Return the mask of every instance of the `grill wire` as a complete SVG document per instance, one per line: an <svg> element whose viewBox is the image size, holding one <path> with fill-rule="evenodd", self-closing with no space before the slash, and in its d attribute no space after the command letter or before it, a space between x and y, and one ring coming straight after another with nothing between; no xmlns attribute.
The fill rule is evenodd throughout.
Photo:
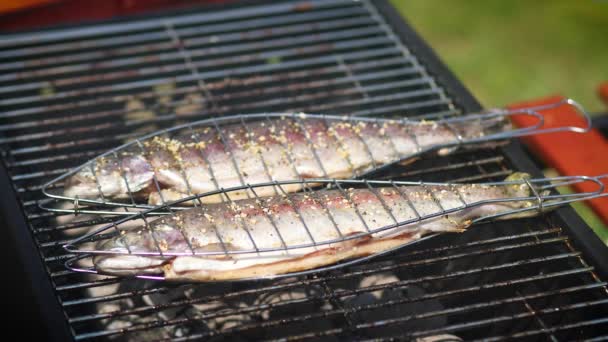
<svg viewBox="0 0 608 342"><path fill-rule="evenodd" d="M42 33L13 39L0 39L0 141L4 160L75 338L79 340L98 338L141 340L160 339L184 340L206 338L237 340L319 338L325 340L396 338L417 338L448 333L468 340L498 340L508 338L557 340L601 339L608 330L608 300L606 283L600 280L549 215L546 219L523 219L477 226L464 234L441 236L408 250L364 264L323 274L275 281L213 285L174 284L77 274L67 271L62 264L73 255L66 254L60 245L113 218L63 215L39 209L40 185L93 157L144 133L206 117L249 112L296 111L373 116L391 115L458 114L458 108L408 48L403 45L370 1L287 1L215 12L203 12L156 19L94 26L86 29ZM458 152L447 158L424 157L409 166L392 168L387 174L401 180L462 181L500 180L513 171L500 150L486 149L474 153Z"/></svg>

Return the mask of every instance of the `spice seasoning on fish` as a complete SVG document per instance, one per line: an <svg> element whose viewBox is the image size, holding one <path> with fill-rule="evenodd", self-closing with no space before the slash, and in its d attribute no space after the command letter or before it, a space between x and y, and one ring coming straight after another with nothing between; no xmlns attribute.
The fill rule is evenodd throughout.
<svg viewBox="0 0 608 342"><path fill-rule="evenodd" d="M102 242L98 249L125 253L97 256L93 262L99 271L112 274L163 273L167 279L205 281L264 277L310 269L335 263L342 260L374 254L414 241L429 233L444 232L462 232L478 217L504 214L534 205L534 200L504 201L499 200L528 197L531 189L517 185L474 186L473 185L415 185L375 189L321 190L316 192L291 194L287 197L276 195L260 200L256 198L210 204L185 210L150 222L150 227L159 243L158 250L145 229L134 230L114 239ZM488 200L486 204L470 207L426 220L416 219L437 213L439 204L443 209L462 208L463 200L468 204ZM124 240L132 252L148 253L175 251L182 254L175 256L136 256L128 253ZM194 255L223 245L232 254ZM512 217L536 216L536 210L509 215ZM344 236L367 233L371 233L352 240L342 240ZM520 179L528 175L515 173L506 180ZM198 243L190 248L185 241L195 238ZM442 194L432 198L429 193ZM291 245L300 247L287 250ZM381 227L392 227L380 231ZM330 245L323 241L333 241Z"/></svg>

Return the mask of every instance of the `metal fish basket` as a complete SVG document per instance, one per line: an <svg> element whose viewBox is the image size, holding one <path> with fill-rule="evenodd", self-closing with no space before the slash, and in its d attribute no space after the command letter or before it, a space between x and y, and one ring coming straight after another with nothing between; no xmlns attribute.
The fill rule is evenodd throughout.
<svg viewBox="0 0 608 342"><path fill-rule="evenodd" d="M590 119L583 107L570 98L560 103L514 110L495 109L484 112L446 118L437 115L414 118L388 118L341 116L297 113L273 113L238 115L207 119L151 133L111 150L48 182L42 186L42 191L49 199L39 202L42 208L49 211L78 214L82 213L93 214L128 215L135 211L155 207L140 196L139 191L130 176L134 172L118 160L122 155L148 155L147 147L155 142L170 145L162 147L171 151L185 144L192 147L204 162L201 171L209 175L206 191L193 191L190 177L186 174L187 166L180 156L174 157L176 171L174 176L185 188L178 199L196 195L203 192L221 191L226 188L251 184L309 178L337 178L327 172L327 163L319 153L319 146L314 142L309 130L309 125L319 124L321 130L331 131L338 125L356 125L380 127L397 124L406 127L408 138L414 146L412 152L405 155L398 153L393 140L382 127L378 131L387 148L394 150L394 157L386 163L376 162L379 151L371 147L361 133L353 129L359 147L370 161L368 167L357 170L342 141L334 136L335 157L346 164L349 174L339 178L352 179L368 178L397 164L405 163L422 155L444 150L451 150L463 147L471 148L523 136L561 132L585 133L590 129ZM245 172L244 162L235 157L234 131L238 130L245 136L243 140L251 147L259 146L261 137L256 137L252 131L252 125L271 127L286 120L296 132L302 132L302 138L313 159L314 167L318 169L318 176L306 176L296 169L294 164L295 156L289 140L283 135L273 142L284 156L285 162L284 168L294 168L285 175L277 176L270 166L271 162L259 148L249 151L260 169L252 175ZM568 126L553 128L543 128L544 120L539 111L560 106L572 106L587 120L585 127ZM511 127L501 131L483 133L479 136L465 137L460 127L468 125L484 126L498 120L504 121L514 115L526 115L537 119L536 125L519 128ZM82 171L89 172L95 183L91 185L94 194L89 196L65 195L65 184L69 178ZM124 193L120 199L111 198L103 189L103 181L99 180L99 167L108 163L116 163L115 179ZM408 128L420 125L430 125L434 127L442 127L448 136L439 143L423 143L417 135ZM201 134L211 135L227 159L228 171L219 169L206 156L209 143L201 138ZM172 201L164 190L163 181L159 180L158 170L154 170L145 198L155 197L162 204ZM217 174L229 171L234 181L227 185L218 180Z"/></svg>
<svg viewBox="0 0 608 342"><path fill-rule="evenodd" d="M503 217L516 217L523 213L539 214L575 202L606 196L605 187L601 180L605 175L595 177L581 176L512 180L471 184L480 187L503 186L521 186L526 188L531 196L513 197L467 201L464 197L458 183L406 182L399 181L319 179L262 183L220 190L204 194L200 194L138 212L118 220L69 242L63 248L77 256L66 262L66 266L73 271L89 273L98 273L94 267L83 268L79 266L82 261L97 255L126 255L168 258L180 256L213 257L222 256L228 258L235 255L249 254L253 256L271 252L295 253L308 248L316 250L326 248L332 245L369 237L391 231L415 232L418 224L440 217L445 217L457 213L486 205L513 202L530 202L525 207L508 210L492 215L487 215L474 218L469 224L474 224L493 220ZM188 248L179 252L163 249L154 237L155 233L149 222L151 215L174 215L177 210L184 209L183 202L193 202L193 207L200 207L204 205L200 198L217 195L223 196L226 202L232 204L231 193L249 189L254 195L258 189L269 187L282 197L299 219L310 239L309 243L294 245L286 244L277 225L270 214L264 211L282 243L276 248L258 248L261 244L250 235L251 228L245 219L235 222L235 229L240 229L246 232L254 248L234 250L223 241L216 227L214 229L222 247L215 251L198 251L188 243ZM315 240L299 209L290 198L296 195L284 191L282 187L297 183L301 185L307 195L324 211L339 234L339 238L322 240ZM337 191L348 206L354 208L361 223L365 227L365 231L355 234L342 234L331 212L323 203L321 196L329 190ZM143 226L141 233L150 235L154 241L156 250L146 251L136 251L125 242L126 251L112 251L96 249L91 243L96 243L115 237L119 237L133 229L133 220L139 221ZM395 222L379 227L370 227L363 217L349 190L354 188L367 189L374 195L387 215ZM277 278L297 276L327 271L351 265L388 254L400 249L434 237L441 233L431 233L402 245L367 256L309 270L269 276L264 278ZM396 219L391 210L380 194L383 189L390 189L399 195L416 216L402 221ZM431 211L421 209L401 188L413 186L422 189L436 208ZM557 193L556 188L578 183L590 183L596 188L592 191L564 194ZM460 201L458 205L446 209L433 191L439 187ZM136 275L136 277L146 279L165 280L163 276L149 275ZM189 241L183 229L184 241ZM244 278L239 280L249 281L254 279ZM262 198L256 197L256 201L262 202Z"/></svg>

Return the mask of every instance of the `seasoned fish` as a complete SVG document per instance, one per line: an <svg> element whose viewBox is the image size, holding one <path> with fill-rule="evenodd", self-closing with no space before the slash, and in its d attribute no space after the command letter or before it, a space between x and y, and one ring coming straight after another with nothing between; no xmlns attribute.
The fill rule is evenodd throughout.
<svg viewBox="0 0 608 342"><path fill-rule="evenodd" d="M504 117L480 121L456 122L448 125L430 121L415 122L359 120L321 120L318 116L298 117L289 116L270 120L250 122L246 125L236 124L225 125L219 130L212 126L189 130L171 137L155 136L112 154L98 158L90 167L85 167L66 180L64 196L92 199L130 199L129 193L136 201L147 200L149 204L159 204L180 199L190 195L243 185L263 182L299 179L324 178L347 179L386 164L411 157L437 146L456 143L460 139L470 139L505 130L510 126ZM248 190L232 194L232 199L248 198L252 195ZM208 202L221 202L220 196L207 196L203 199ZM259 196L274 195L273 189L260 190ZM300 190L299 185L286 186L286 192ZM439 154L448 154L453 148L438 149Z"/></svg>
<svg viewBox="0 0 608 342"><path fill-rule="evenodd" d="M101 243L98 250L114 253L130 252L139 255L101 254L94 258L94 264L99 272L122 275L129 274L163 273L167 279L206 281L264 277L316 268L347 259L371 255L399 246L433 232L457 232L465 230L474 218L503 213L518 208L533 206L534 201L510 201L487 203L415 223L417 216L427 216L440 211L440 207L447 210L463 206L463 200L470 204L486 200L528 197L530 192L526 184L495 185L467 184L457 185L401 186L370 189L327 190L269 197L258 200L245 199L227 203L210 204L181 211L170 216L164 216L151 221L148 228L140 227ZM396 226L368 235L361 233L391 225ZM233 254L208 254L220 251L236 252L256 251L260 252ZM507 180L521 179L525 174L516 173ZM154 252L165 253L162 257L141 255ZM361 236L346 241L340 239L354 234ZM536 213L531 211L512 215L523 216ZM207 255L192 255L192 252L207 252ZM408 225L395 225L410 220ZM286 246L299 248L282 250Z"/></svg>

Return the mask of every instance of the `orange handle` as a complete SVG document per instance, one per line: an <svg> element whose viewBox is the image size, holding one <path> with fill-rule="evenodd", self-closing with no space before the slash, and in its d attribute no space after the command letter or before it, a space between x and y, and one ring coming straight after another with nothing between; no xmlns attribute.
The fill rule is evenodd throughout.
<svg viewBox="0 0 608 342"><path fill-rule="evenodd" d="M599 86L598 91L600 99L602 99L606 106L608 106L608 81L606 82L604 82Z"/></svg>
<svg viewBox="0 0 608 342"><path fill-rule="evenodd" d="M8 0L6 1L0 1L0 14L5 14L9 12L20 10L54 2L58 0Z"/></svg>
<svg viewBox="0 0 608 342"><path fill-rule="evenodd" d="M556 169L562 176L588 175L593 176L608 173L608 140L596 129L592 129L589 133L582 134L563 132L525 137L523 140L530 148L547 166ZM544 118L545 122L544 128L570 126L585 127L585 121L574 109L568 106L561 107L540 111ZM608 225L608 198L600 198L588 202L592 209ZM564 100L560 95L523 103L514 104L508 107L514 109L555 103ZM521 127L530 126L536 123L536 119L526 115L517 115L512 117L514 124ZM593 191L593 185L586 182L574 186L576 191ZM604 184L608 187L608 179L603 179ZM608 90L607 86L602 90Z"/></svg>

